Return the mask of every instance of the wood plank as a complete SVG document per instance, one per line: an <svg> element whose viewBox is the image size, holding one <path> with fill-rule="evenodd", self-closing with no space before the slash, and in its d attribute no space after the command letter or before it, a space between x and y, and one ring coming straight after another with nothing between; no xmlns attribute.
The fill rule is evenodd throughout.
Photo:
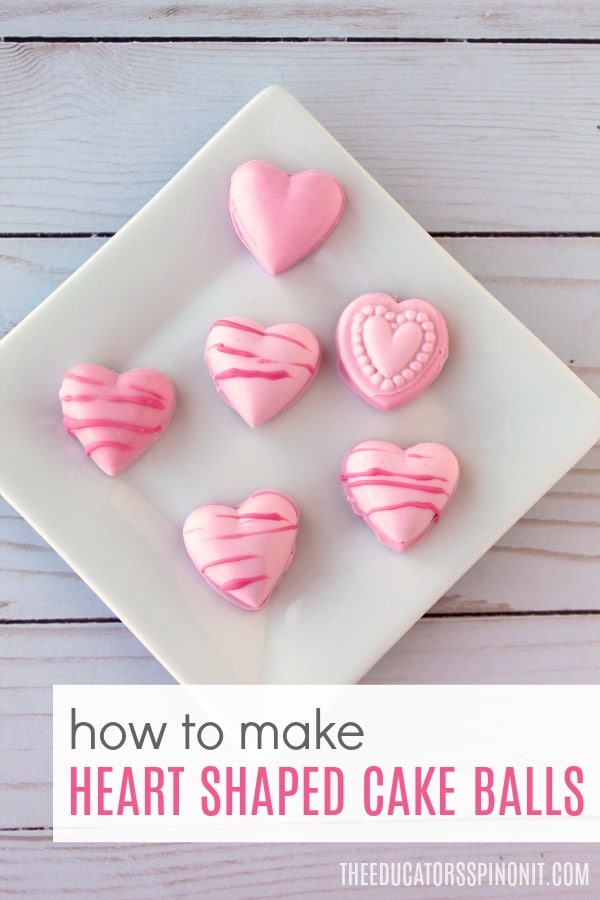
<svg viewBox="0 0 600 900"><path fill-rule="evenodd" d="M92 895L108 893L136 897L163 897L166 891L177 896L197 897L199 891L206 896L240 897L290 896L290 885L302 893L325 893L335 896L344 894L337 879L340 848L312 846L282 847L249 846L232 853L231 848L165 847L137 847L134 861L128 847L51 847L48 834L5 837L0 843L1 865L0 892L43 897L76 891ZM577 595L595 596L599 585L594 527L598 527L598 498L590 497L597 479L600 462L597 449L570 477L568 483L559 485L529 516L505 537L506 544L486 556L487 561L496 554L495 566L478 574L472 583L462 584L477 571L477 567L462 580L459 599L445 598L446 608L474 609L484 596L483 607L490 609L493 602L488 588L510 583L506 570L514 575L513 565L517 567L520 590L516 602L528 609L528 585L535 584L534 604L539 599L544 606L546 592L572 596L572 584L577 582ZM140 33L132 29L138 24L153 34L181 34L182 29L202 28L202 34L219 34L222 23L230 22L236 33L281 33L283 27L294 27L294 33L319 33L326 8L317 0L308 5L280 3L275 18L270 4L256 3L245 0L235 5L210 2L157 9L146 0L130 0L125 4L110 2L102 5L102 9L86 0L75 5L56 3L9 4L0 0L0 30L8 34L11 21L20 28L27 23L38 21L50 29L45 33L85 33L105 22L118 33ZM408 33L408 29L444 25L447 33L460 37L509 35L530 37L536 27L536 36L591 37L600 30L598 17L588 3L571 3L566 11L563 3L553 3L551 7L531 0L518 4L507 2L495 3L493 16L489 16L477 0L462 0L460 17L440 2L404 3L398 17L400 4L381 4L377 19L363 10L363 5L345 5L336 19L330 19L331 28L349 35L374 32L368 30L376 20L378 34L393 35ZM128 643L133 639L122 629L124 643L113 633L104 642L103 630L118 626L94 626L95 639L89 647L85 637L75 636L76 656L66 640L58 643L67 654L66 660L56 659L56 674L64 679L75 668L75 680L80 680L80 672L87 672L101 680L130 680L132 671L141 671L134 679L156 681L169 676L142 649L140 654ZM9 764L25 775L21 787L13 784L9 810L15 809L19 825L31 815L32 822L40 808L48 807L49 786L43 771L48 762L48 755L35 761L27 756L31 746L32 723L49 722L48 711L25 713L20 725L15 721L6 748ZM580 372L593 386L598 384L598 372L593 359L587 356L587 349L593 352L594 331L588 325L598 321L592 308L589 319L580 326L584 341L575 327L566 314L561 318L553 313L540 318L536 303L520 315L525 321L531 311L533 328L540 334L546 329L551 340L558 340L564 360L573 359ZM32 551L38 561L22 575L12 574L28 582L28 591L39 596L30 600L34 607L41 593L50 617L57 612L51 596L46 596L44 585L47 578L57 578L56 594L67 598L67 605L79 607L81 601L92 609L105 609L89 591L67 570L60 574L62 563L55 554L42 548ZM144 181L144 173L134 167L137 193L126 198L122 208L110 201L107 208L101 191L84 193L85 206L77 203L77 188L66 195L65 207L73 207L83 230L96 230L82 226L88 210L101 209L101 216L112 216L118 224L159 185L174 158L170 149L166 167L163 160L149 183ZM583 646L583 657L574 669L569 659L562 670L575 676L582 671L597 673L597 666L590 665L597 656L597 633L594 629L596 619L592 621L592 637L586 642L574 638L570 625L580 617L573 617L567 626L567 637L555 646L550 639L542 657L547 667L570 653L574 658ZM484 860L506 858L506 848L490 847L438 847L413 849L411 859L462 859L466 857ZM63 215L74 218L72 209L63 214L60 191L50 204L42 204L44 212L41 218L35 205L27 220L30 224L24 230L40 230L42 225L35 226L35 219L47 223L42 230L62 230ZM54 664L43 664L37 669L41 682L29 693L29 681L17 682L14 690L20 692L18 705L24 696L34 707L43 692L47 695L48 676ZM56 151L63 136L69 141L73 136L62 126L70 105L63 103L60 123L50 112L51 141L45 145ZM369 676L386 681L391 671L393 680L398 677L400 661L393 656L396 647ZM512 654L510 633L506 638L507 645L492 643L488 652L504 655L504 660L493 663L500 673L509 669ZM66 160L69 165L73 160L78 165L76 179L95 178L93 167L83 162L84 152L79 147L76 153ZM17 675L25 671L26 655L14 641L14 633L10 640L2 640L2 646L16 654ZM592 859L599 863L598 848L568 848L568 859ZM422 665L426 665L432 642L428 638L413 650ZM33 195L36 178L31 163L27 162L29 184L25 195L16 194L18 204L26 195L28 202ZM482 632L474 638L481 672L485 663L485 642ZM25 311L20 304L11 305L4 324L9 328ZM398 847L377 847L377 858L392 861L398 858ZM536 859L541 853L548 863L561 851L550 847L535 847ZM518 860L531 858L534 849L513 847L510 856ZM364 847L344 847L344 859L352 853L357 860L365 857ZM554 203L553 215L558 223L567 208L565 200L558 210L551 197L549 207ZM589 890L578 890L578 896L596 897L598 885L592 885ZM458 653L448 661L450 671L456 671L462 661ZM559 619L545 636L552 639L566 620ZM463 897L460 889L436 892L442 897ZM547 889L541 887L539 891L528 891L528 897L546 897ZM108 190L116 195L121 183L118 178L116 190L109 173ZM400 167L389 174L402 188ZM577 519L565 518L565 510L576 506ZM467 640L462 642L462 655L467 656L473 649ZM557 897L573 896L569 888L552 892ZM524 642L518 647L519 659L530 652ZM110 154L104 148L98 158L103 162L110 161ZM537 576L537 560L543 562L543 573L540 581ZM101 68L100 75L118 78L118 74ZM31 571L44 572L47 563L52 575L32 575ZM53 279L42 267L38 273L41 279ZM50 632L46 626L41 640L44 647ZM0 580L0 607L6 596ZM442 166L436 157L433 163L434 174ZM436 230L454 230L449 227L432 224ZM452 194L452 217L458 207ZM4 209L0 213L0 229L4 227ZM560 551L570 556L568 561L556 555ZM22 583L17 580L15 589L19 597ZM509 286L510 278L499 277L499 281ZM530 642L538 640L526 627ZM48 160L42 148L38 159ZM466 205L462 210L463 221L467 221ZM552 555L548 558L543 555L550 546ZM431 206L426 210L432 217L436 214ZM263 26L274 31L253 31ZM457 643L450 633L449 642L453 646ZM419 200L419 191L414 186L414 197ZM485 625L506 620L486 620ZM37 660L31 659L31 668L36 669ZM213 106L213 117L222 111ZM36 782L36 766L42 780ZM27 301L34 305L38 300L28 297ZM15 529L29 528L21 522ZM426 176L424 172L418 176L425 183ZM582 287L579 283L576 289L580 297ZM111 655L118 642L117 656ZM161 76L163 70L161 64L156 73ZM141 153L148 161L148 149ZM27 685L24 693L19 690L22 684ZM56 276L62 280L62 273L57 269ZM82 26L84 31L68 31ZM180 106L180 114L185 114L185 106ZM546 568L549 559L554 568ZM96 222L96 212L89 215ZM12 548L11 552L19 553L19 548ZM510 209L506 203L503 215ZM115 159L120 151L118 146L115 151ZM499 604L504 596L501 588ZM91 655L82 657L86 649ZM53 568L56 564L59 568L58 574ZM151 143L156 134L150 133ZM28 777L30 764L34 767ZM32 537L26 534L25 543ZM52 152L56 162L58 153ZM43 726L39 734L44 738ZM40 297L47 292L43 287ZM568 308L560 305L561 312ZM590 641L593 649L588 653ZM584 632L589 636L589 626Z"/></svg>
<svg viewBox="0 0 600 900"><path fill-rule="evenodd" d="M598 446L519 522L463 577L433 609L432 613L516 612L550 610L599 609L600 559L598 539L600 528L600 492L580 491L578 486L588 480L597 487L600 450ZM0 621L110 617L114 615L28 524L4 501L0 502Z"/></svg>
<svg viewBox="0 0 600 900"><path fill-rule="evenodd" d="M420 620L366 676L365 683L532 683L597 683L600 679L600 616L585 614L548 615L447 618L441 617ZM171 683L173 679L132 634L121 623L77 624L0 625L0 672L5 713L37 715L49 713L50 688L53 683Z"/></svg>
<svg viewBox="0 0 600 900"><path fill-rule="evenodd" d="M170 683L172 679L133 636L120 624L0 626L0 682L2 686L3 728L0 734L0 754L3 762L0 780L3 801L0 810L0 828L51 825L51 685L57 683ZM481 684L492 683L598 683L600 679L600 616L556 616L447 619L443 618L421 620L366 676L365 683Z"/></svg>
<svg viewBox="0 0 600 900"><path fill-rule="evenodd" d="M593 450L498 543L434 608L432 613L497 612L576 609L597 609L600 599L600 561L598 551L600 520L600 446ZM442 244L530 327L595 390L600 392L600 370L598 355L600 268L600 239L445 239ZM48 546L5 502L0 507L0 620L106 617L113 615ZM0 280L6 287L6 300L3 304L3 331L11 327L103 243L103 239L0 239Z"/></svg>
<svg viewBox="0 0 600 900"><path fill-rule="evenodd" d="M600 240L592 238L539 238L525 239L448 238L440 240L441 245L557 355L563 362L579 370L578 374L596 390L600 384L591 369L600 365Z"/></svg>
<svg viewBox="0 0 600 900"><path fill-rule="evenodd" d="M596 377L591 369L600 366L598 347L600 272L600 238L495 238L442 238L438 242L566 363L579 368L581 377L593 387ZM5 334L106 242L103 238L0 238L0 282L2 286L2 302L0 308L0 335Z"/></svg>
<svg viewBox="0 0 600 900"><path fill-rule="evenodd" d="M600 679L600 616L566 616L501 617L492 619L457 619L430 618L422 620L381 659L364 679L366 683L495 683L518 684L598 683Z"/></svg>
<svg viewBox="0 0 600 900"><path fill-rule="evenodd" d="M2 835L0 842L0 869L7 893L32 898L56 897L74 893L88 897L126 897L130 900L160 900L167 896L179 899L201 897L234 900L303 896L346 898L351 888L342 886L340 862L374 861L393 865L405 860L413 863L458 862L527 864L544 862L549 876L553 864L568 861L582 865L589 863L590 885L576 888L576 896L582 900L596 900L598 889L597 869L600 864L600 845L596 845L443 844L424 845L404 844L355 844L241 845L136 845L134 854L129 845L52 845L50 834ZM435 897L441 900L465 900L465 887L435 887ZM408 898L420 897L425 887L413 892L410 888L374 888L381 896L390 897L397 892ZM549 888L543 885L524 889L529 900L547 900ZM552 887L551 896L557 900L572 900L574 887ZM483 888L486 897L506 896L504 888ZM369 889L353 887L361 896Z"/></svg>
<svg viewBox="0 0 600 900"><path fill-rule="evenodd" d="M432 44L338 43L170 43L0 44L1 115L0 232L115 231L249 98L270 83L283 81L382 184L427 228L436 232L475 231L600 231L598 144L600 57L595 46L449 43Z"/></svg>
<svg viewBox="0 0 600 900"><path fill-rule="evenodd" d="M0 239L0 283L2 287L2 296L0 306L0 337L5 334L30 312L96 251L102 246L106 239L98 238L74 239Z"/></svg>
<svg viewBox="0 0 600 900"><path fill-rule="evenodd" d="M596 377L591 369L600 366L598 347L600 272L600 238L495 238L442 238L438 242L566 363L579 369L580 376L594 388ZM0 282L2 286L2 302L0 306L0 336L5 334L106 242L103 238L0 238Z"/></svg>
<svg viewBox="0 0 600 900"><path fill-rule="evenodd" d="M172 683L173 679L123 625L107 625L78 626L15 626L0 628L0 667L2 690L2 714L3 726L0 732L0 752L6 760L6 767L0 775L2 802L0 806L0 827L51 825L52 733L52 685L64 683L128 683L159 684Z"/></svg>
<svg viewBox="0 0 600 900"><path fill-rule="evenodd" d="M164 37L188 35L241 37L276 36L358 37L362 36L446 38L588 38L600 35L600 23L595 6L587 0L495 0L492 8L476 0L461 0L459 8L442 0L381 0L376 5L353 1L336 4L323 0L299 3L288 0L278 0L276 5L266 0L238 0L234 3L220 0L200 0L173 5L157 3L153 0L106 0L101 4L88 0L80 0L75 4L57 0L0 0L0 30L4 35L85 36L141 36Z"/></svg>

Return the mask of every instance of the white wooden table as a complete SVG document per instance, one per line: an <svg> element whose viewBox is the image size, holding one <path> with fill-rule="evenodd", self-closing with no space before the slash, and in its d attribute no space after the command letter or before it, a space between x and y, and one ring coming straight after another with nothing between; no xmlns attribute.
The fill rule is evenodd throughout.
<svg viewBox="0 0 600 900"><path fill-rule="evenodd" d="M285 84L405 207L596 392L600 392L600 6L596 0L383 0L377 3L270 0L196 0L168 7L148 0L44 0L0 0L0 328L4 334L108 238L249 98L271 82ZM0 509L0 895L55 897L63 893L125 897L272 897L341 894L338 862L344 860L546 858L591 859L596 882L588 891L555 890L552 897L600 897L600 851L591 847L513 847L157 846L51 846L51 684L61 682L170 682L164 670L28 525L5 502ZM591 682L600 681L600 445L596 447L504 537L366 677L368 682ZM463 897L459 887L434 896ZM526 893L527 897L546 897L545 887Z"/></svg>

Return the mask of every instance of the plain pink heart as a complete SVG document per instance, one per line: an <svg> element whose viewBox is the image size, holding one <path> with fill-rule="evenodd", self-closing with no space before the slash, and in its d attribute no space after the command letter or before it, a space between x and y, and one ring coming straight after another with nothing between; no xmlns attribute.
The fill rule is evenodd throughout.
<svg viewBox="0 0 600 900"><path fill-rule="evenodd" d="M87 455L108 475L116 475L122 472L160 437L167 427L176 403L175 389L166 376L152 369L136 369L120 374L102 366L93 364L82 364L74 367L64 377L60 391L64 427L83 445Z"/></svg>
<svg viewBox="0 0 600 900"><path fill-rule="evenodd" d="M387 411L410 401L429 387L438 376L448 356L448 330L443 316L435 306L421 299L410 299L399 302L390 293L374 292L358 297L346 307L339 318L336 333L339 374L358 395L377 408Z"/></svg>
<svg viewBox="0 0 600 900"><path fill-rule="evenodd" d="M454 493L459 479L459 464L454 454L444 445L433 443L422 443L405 449L391 442L370 440L360 443L347 454L343 462L341 478L345 492L355 514L364 519L380 541L397 552L402 552L421 540L439 519Z"/></svg>
<svg viewBox="0 0 600 900"><path fill-rule="evenodd" d="M250 427L257 427L289 407L306 389L315 377L320 363L321 353L318 341L309 329L297 324L286 323L264 328L250 319L232 317L216 321L211 327L206 342L205 359L218 392Z"/></svg>
<svg viewBox="0 0 600 900"><path fill-rule="evenodd" d="M197 508L187 518L182 529L187 552L200 573L217 592L234 604L249 610L257 610L266 604L293 559L299 520L299 510L291 499L278 491L265 490L254 493L242 503L234 507L211 503Z"/></svg>
<svg viewBox="0 0 600 900"><path fill-rule="evenodd" d="M238 167L231 178L229 206L233 224L240 240L266 271L273 275L279 274L305 258L325 240L337 224L344 210L345 198L342 186L334 177L325 172L313 169L290 175L268 162L252 160Z"/></svg>

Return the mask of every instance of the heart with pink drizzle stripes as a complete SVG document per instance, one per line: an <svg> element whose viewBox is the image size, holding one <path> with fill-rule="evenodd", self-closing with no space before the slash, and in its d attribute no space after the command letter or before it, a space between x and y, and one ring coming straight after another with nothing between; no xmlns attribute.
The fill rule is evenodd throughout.
<svg viewBox="0 0 600 900"><path fill-rule="evenodd" d="M205 359L218 392L251 428L259 426L289 407L306 389L315 377L320 363L321 353L318 341L309 329L297 324L287 323L265 328L250 319L232 317L219 320L212 325L206 341Z"/></svg>
<svg viewBox="0 0 600 900"><path fill-rule="evenodd" d="M405 449L391 442L370 440L356 445L346 456L343 463L341 478L346 495L355 514L365 520L380 542L397 552L402 552L421 540L438 520L452 497L459 479L459 464L454 454L444 445L433 443L422 443Z"/></svg>
<svg viewBox="0 0 600 900"><path fill-rule="evenodd" d="M85 452L103 472L111 476L121 473L163 434L174 410L176 399L174 387L167 377L152 369L135 369L119 374L97 364L80 364L71 369L64 377L60 391L64 427L83 445Z"/></svg>
<svg viewBox="0 0 600 900"><path fill-rule="evenodd" d="M258 610L266 604L293 559L299 520L299 509L291 499L279 491L263 490L253 494L239 505L234 507L212 503L198 507L187 518L183 527L184 540L187 551L195 566L211 587L232 603L247 610Z"/></svg>

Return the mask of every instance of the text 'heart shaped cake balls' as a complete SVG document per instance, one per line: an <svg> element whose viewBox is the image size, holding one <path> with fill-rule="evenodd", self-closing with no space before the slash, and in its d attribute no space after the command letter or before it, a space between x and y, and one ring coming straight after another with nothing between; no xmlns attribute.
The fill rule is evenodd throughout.
<svg viewBox="0 0 600 900"><path fill-rule="evenodd" d="M166 430L176 404L175 388L167 377L153 369L135 369L119 374L97 364L82 364L74 367L65 375L59 393L63 414L63 425L82 445L86 453L102 471L111 476L118 475L147 450Z"/></svg>
<svg viewBox="0 0 600 900"><path fill-rule="evenodd" d="M292 267L318 248L334 229L342 215L345 203L344 191L339 181L328 173L316 170L309 170L290 175L267 161L252 160L241 165L234 171L230 182L229 209L235 230L242 243L269 274L277 275Z"/></svg>
<svg viewBox="0 0 600 900"><path fill-rule="evenodd" d="M421 443L405 449L389 441L370 440L360 443L347 453L343 462L341 478L345 493L355 514L364 520L374 533L379 541L398 553L406 550L421 540L439 519L455 492L459 478L459 463L452 451L443 445L435 443Z"/></svg>
<svg viewBox="0 0 600 900"><path fill-rule="evenodd" d="M400 302L390 294L377 292L362 295L348 305L339 318L336 333L339 374L354 392L376 408L387 411L409 402L430 386L440 373L448 357L449 340L447 327L441 312L431 304L421 299L408 299Z"/></svg>
<svg viewBox="0 0 600 900"><path fill-rule="evenodd" d="M212 503L201 506L190 513L183 526L184 541L188 554L199 572L213 589L230 602L247 610L258 610L266 604L293 559L299 522L299 510L295 503L283 493L272 490L263 490L255 493L235 507Z"/></svg>
<svg viewBox="0 0 600 900"><path fill-rule="evenodd" d="M210 328L205 347L205 359L217 391L251 428L258 427L286 409L299 398L316 376L321 358L321 349L316 337L309 329L294 323L279 324L264 328L253 320L236 317L216 321Z"/></svg>

